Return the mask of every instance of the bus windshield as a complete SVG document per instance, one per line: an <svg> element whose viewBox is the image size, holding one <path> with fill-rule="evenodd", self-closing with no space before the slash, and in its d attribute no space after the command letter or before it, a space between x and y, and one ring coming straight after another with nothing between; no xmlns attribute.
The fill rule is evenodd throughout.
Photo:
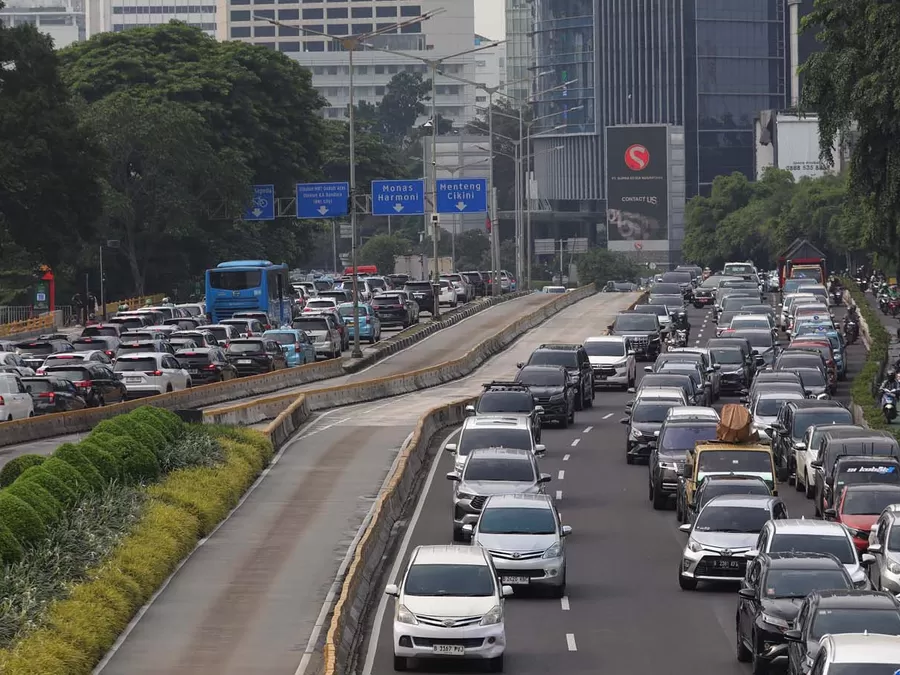
<svg viewBox="0 0 900 675"><path fill-rule="evenodd" d="M209 287L214 289L221 290L240 291L260 287L262 278L262 270L209 270Z"/></svg>

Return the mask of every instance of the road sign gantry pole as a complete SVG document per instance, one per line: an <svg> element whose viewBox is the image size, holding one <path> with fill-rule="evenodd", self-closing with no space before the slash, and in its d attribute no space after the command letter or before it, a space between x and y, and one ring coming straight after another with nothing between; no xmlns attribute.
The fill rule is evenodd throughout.
<svg viewBox="0 0 900 675"><path fill-rule="evenodd" d="M357 258L358 240L357 217L355 200L356 196L354 82L353 53L361 47L368 47L363 40L413 24L419 23L442 13L444 9L440 8L408 20L383 27L375 31L354 36L340 37L312 30L302 26L293 26L277 20L254 14L253 18L275 25L299 30L306 34L311 34L327 38L341 45L343 49L349 52L349 206L351 225L351 250L354 334L353 347L351 354L352 358L362 358L363 354L360 346L358 263Z"/></svg>

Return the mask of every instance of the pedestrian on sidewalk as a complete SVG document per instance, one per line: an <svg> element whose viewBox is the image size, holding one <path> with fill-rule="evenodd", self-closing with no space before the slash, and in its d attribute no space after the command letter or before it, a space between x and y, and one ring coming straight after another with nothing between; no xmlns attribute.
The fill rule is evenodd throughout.
<svg viewBox="0 0 900 675"><path fill-rule="evenodd" d="M86 325L85 310L85 304L79 292L76 292L71 299L71 303L74 308L77 322L82 325Z"/></svg>

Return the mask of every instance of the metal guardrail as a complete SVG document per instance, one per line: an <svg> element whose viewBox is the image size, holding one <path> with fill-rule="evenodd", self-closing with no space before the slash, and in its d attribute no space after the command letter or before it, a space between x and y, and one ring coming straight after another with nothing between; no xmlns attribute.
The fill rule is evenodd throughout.
<svg viewBox="0 0 900 675"><path fill-rule="evenodd" d="M164 294L155 294L151 295L139 296L107 303L106 308L107 314L112 314L118 311L118 307L123 304L127 304L130 309L134 310L146 305L148 300L152 304L156 304L162 301L165 296Z"/></svg>
<svg viewBox="0 0 900 675"><path fill-rule="evenodd" d="M15 335L32 331L50 329L54 327L54 317L51 313L43 316L4 324L0 326L0 337Z"/></svg>

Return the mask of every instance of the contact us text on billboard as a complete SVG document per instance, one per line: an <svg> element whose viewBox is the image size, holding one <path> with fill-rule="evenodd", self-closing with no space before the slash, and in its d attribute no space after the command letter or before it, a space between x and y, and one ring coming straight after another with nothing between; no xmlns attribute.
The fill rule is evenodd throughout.
<svg viewBox="0 0 900 675"><path fill-rule="evenodd" d="M625 126L606 128L607 178L607 233L609 241L656 241L668 239L668 129L664 126Z"/></svg>

